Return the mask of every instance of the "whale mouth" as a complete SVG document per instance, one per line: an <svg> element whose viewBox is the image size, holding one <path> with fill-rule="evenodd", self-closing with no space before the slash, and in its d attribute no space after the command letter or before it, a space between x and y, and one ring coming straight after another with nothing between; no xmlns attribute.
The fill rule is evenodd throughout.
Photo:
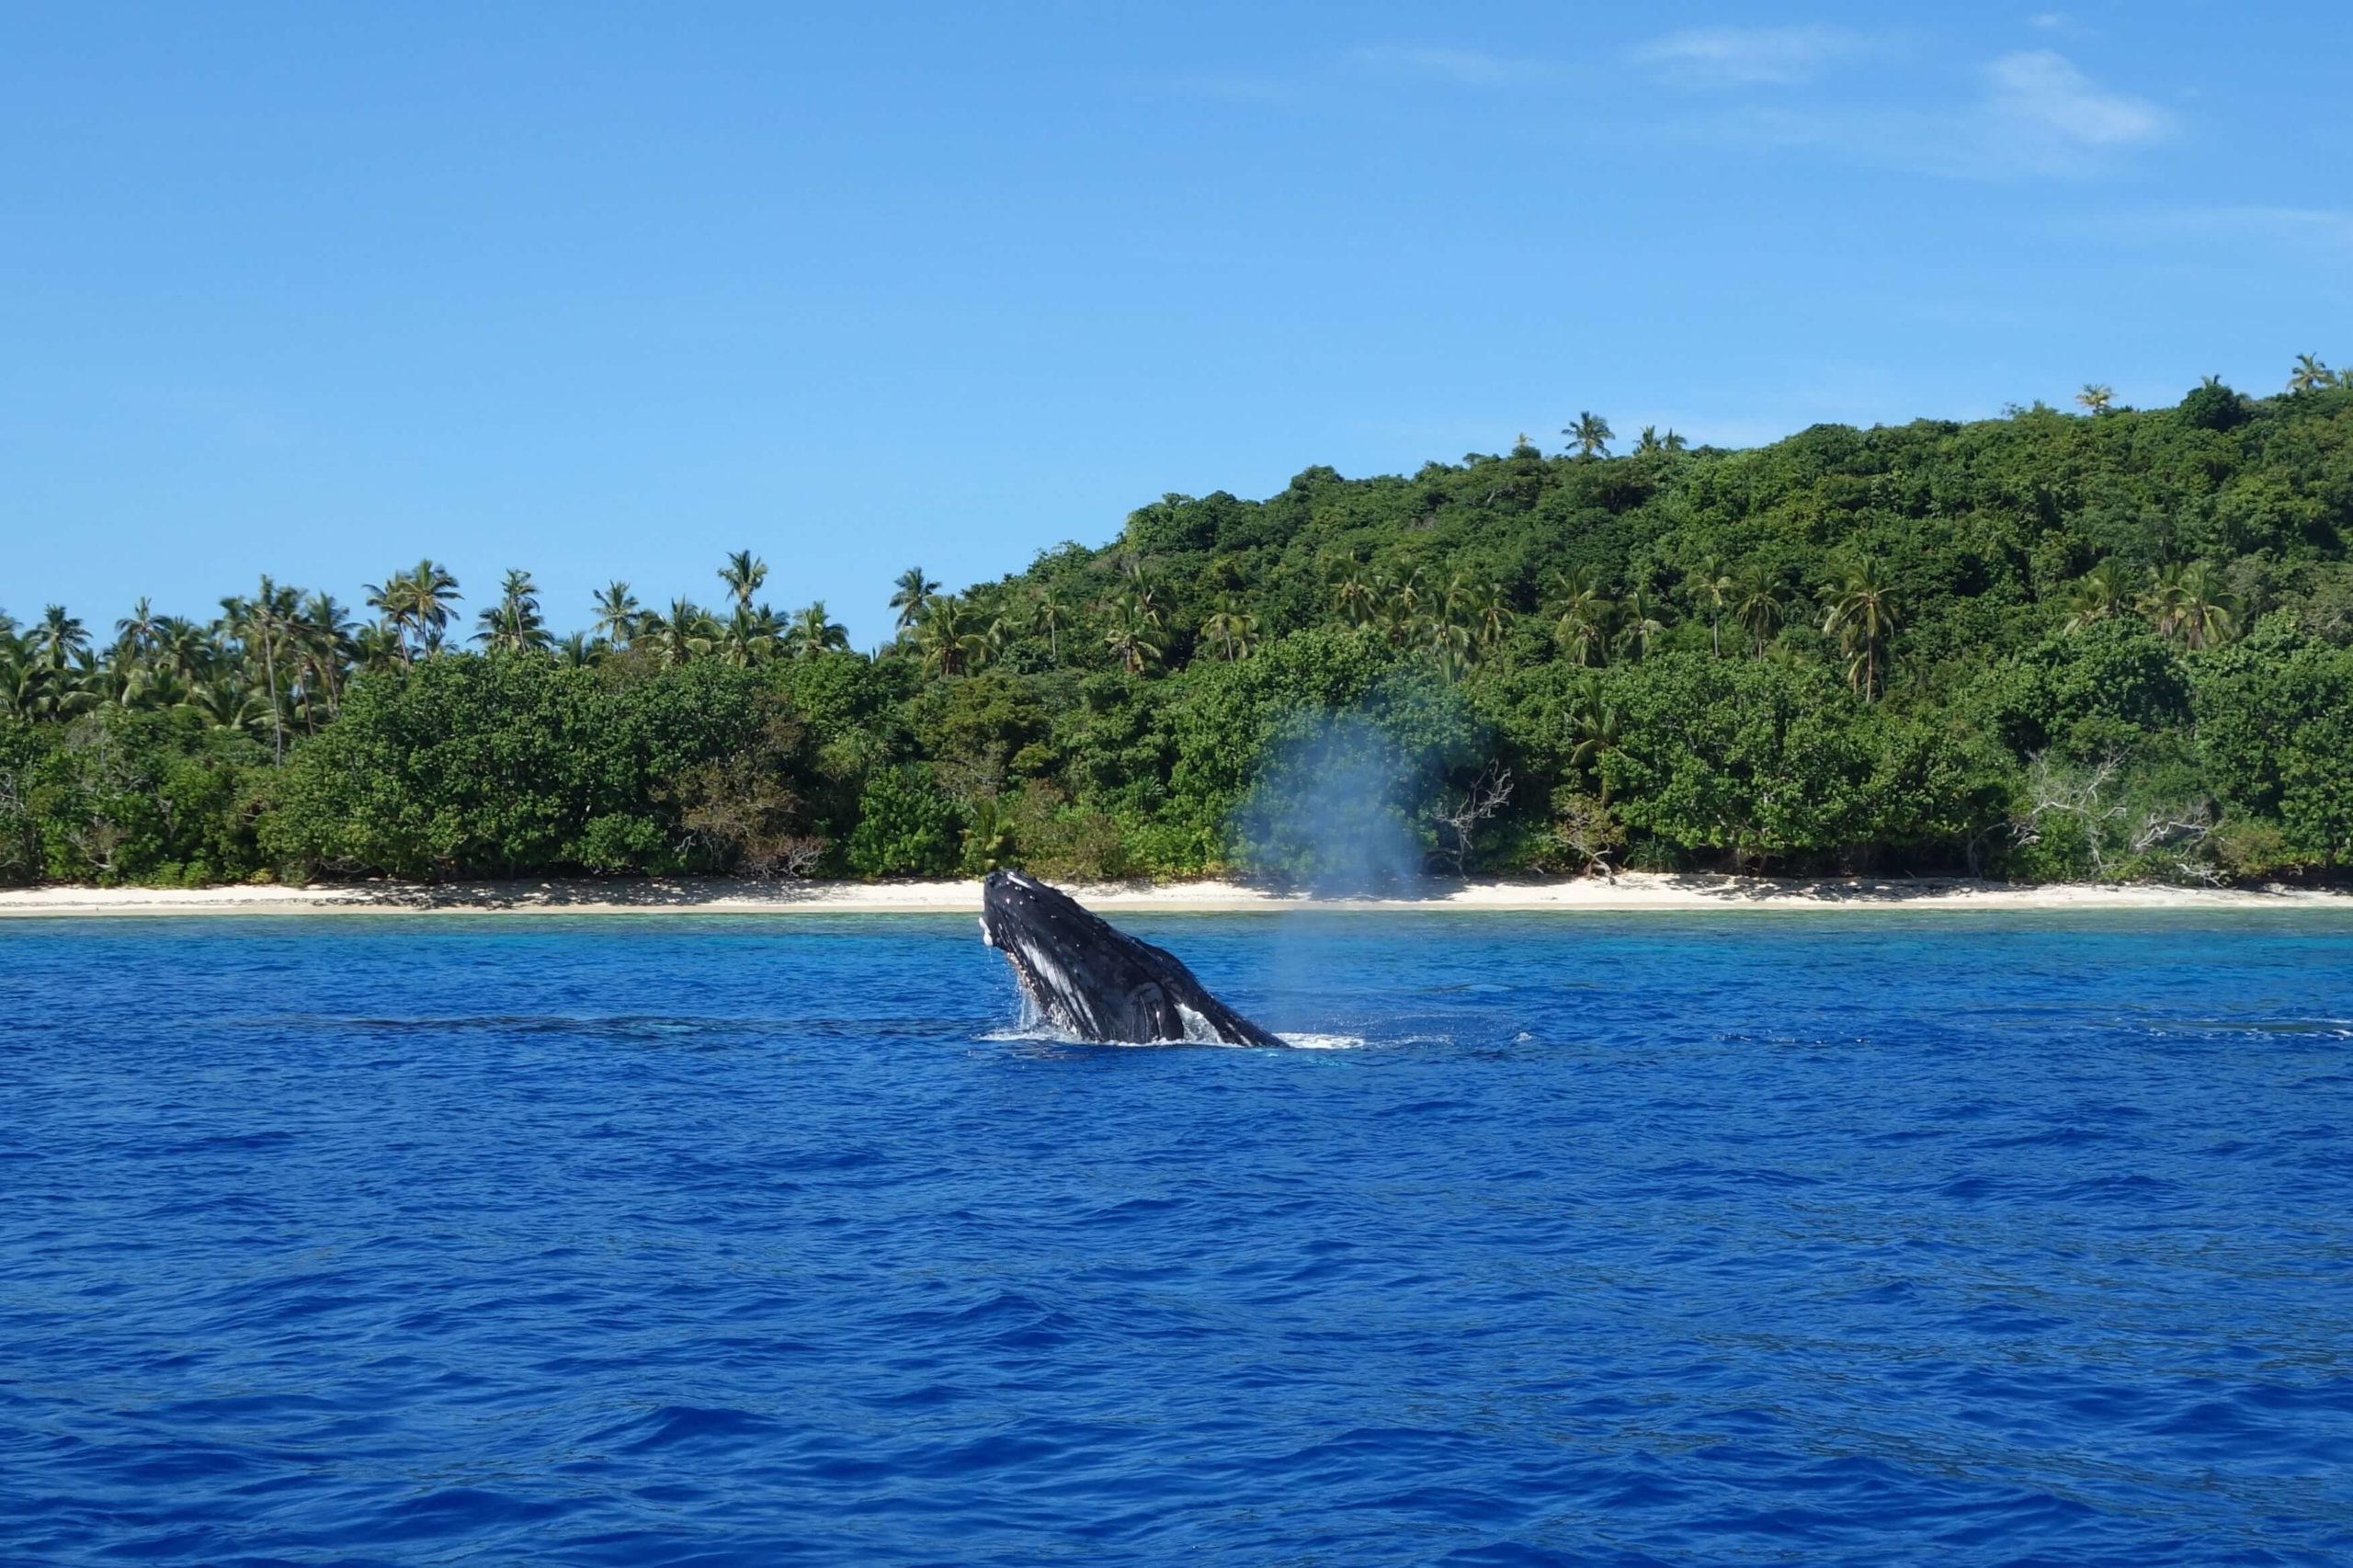
<svg viewBox="0 0 2353 1568"><path fill-rule="evenodd" d="M1004 954L1031 1007L1050 1028L1074 1040L1107 1043L1206 1043L1274 1046L1284 1042L1213 997L1175 956L1115 929L1060 890L1018 871L996 871L984 878L980 924L983 943Z"/></svg>

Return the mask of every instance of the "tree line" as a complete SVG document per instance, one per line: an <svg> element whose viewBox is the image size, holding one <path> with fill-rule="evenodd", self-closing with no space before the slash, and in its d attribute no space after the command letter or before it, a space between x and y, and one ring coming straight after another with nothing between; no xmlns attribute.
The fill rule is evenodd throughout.
<svg viewBox="0 0 2353 1568"><path fill-rule="evenodd" d="M2250 398L2210 377L2170 409L2131 410L2087 386L2072 415L2036 403L1995 420L1812 429L1758 449L1718 450L1649 428L1621 455L1607 419L1582 411L1552 455L1531 443L1360 481L1313 467L1266 500L1170 495L1135 511L1108 545L1050 549L1023 571L953 592L915 567L892 585L895 635L873 654L853 652L822 601L782 615L762 599L768 567L750 550L721 564L717 602L643 606L625 582L597 594L585 630L558 637L528 572L509 572L467 623L462 585L430 558L366 586L363 614L267 577L201 622L135 604L103 637L59 606L20 624L0 614L0 879L174 881L384 874L437 877L563 872L940 875L1019 862L1059 876L1324 875L1334 835L1299 830L1302 813L1393 836L1424 869L1507 873L1686 868L2209 880L2337 876L2353 852L2353 381L2304 355L2283 393ZM1317 776L1355 780L1347 803L1316 794Z"/></svg>

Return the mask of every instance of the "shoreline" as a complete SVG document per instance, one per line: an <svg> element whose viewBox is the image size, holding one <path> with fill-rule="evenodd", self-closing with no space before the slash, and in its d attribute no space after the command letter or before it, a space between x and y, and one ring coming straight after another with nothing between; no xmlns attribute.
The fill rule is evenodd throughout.
<svg viewBox="0 0 2353 1568"><path fill-rule="evenodd" d="M1068 884L1068 892L1098 911L1185 914L1327 910L1504 913L1890 909L2008 911L2194 909L2353 911L2353 892L2290 888L2220 889L2095 884L2018 885L1961 879L1781 879L1630 871L1616 878L1438 883L1423 896L1326 898L1277 893L1231 881ZM581 879L435 884L373 882L288 887L273 884L194 889L55 887L0 890L0 917L280 914L746 915L979 914L978 880L885 882L759 882L720 879L617 881Z"/></svg>

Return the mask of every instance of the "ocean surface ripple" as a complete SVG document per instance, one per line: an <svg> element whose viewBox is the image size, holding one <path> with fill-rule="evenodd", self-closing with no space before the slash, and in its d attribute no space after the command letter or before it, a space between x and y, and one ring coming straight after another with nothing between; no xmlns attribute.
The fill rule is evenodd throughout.
<svg viewBox="0 0 2353 1568"><path fill-rule="evenodd" d="M1881 915L1164 916L1134 923L1262 1023L1352 1050L1113 1049L1019 1038L1010 982L962 917L362 917L6 922L0 932L0 1556L9 1562L719 1563L1214 1560L1291 1563L2347 1563L2353 1550L2353 921L2316 915L1895 914Z"/></svg>

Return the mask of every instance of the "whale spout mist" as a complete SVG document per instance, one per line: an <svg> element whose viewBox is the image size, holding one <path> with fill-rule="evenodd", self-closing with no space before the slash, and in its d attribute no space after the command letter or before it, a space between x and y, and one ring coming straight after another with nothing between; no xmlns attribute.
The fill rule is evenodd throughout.
<svg viewBox="0 0 2353 1568"><path fill-rule="evenodd" d="M1029 1000L1051 1025L1081 1040L1101 1042L1189 1042L1279 1047L1283 1040L1243 1017L1209 993L1174 955L1114 929L1060 891L1017 871L995 871L984 878L981 923L984 942L1005 954Z"/></svg>

